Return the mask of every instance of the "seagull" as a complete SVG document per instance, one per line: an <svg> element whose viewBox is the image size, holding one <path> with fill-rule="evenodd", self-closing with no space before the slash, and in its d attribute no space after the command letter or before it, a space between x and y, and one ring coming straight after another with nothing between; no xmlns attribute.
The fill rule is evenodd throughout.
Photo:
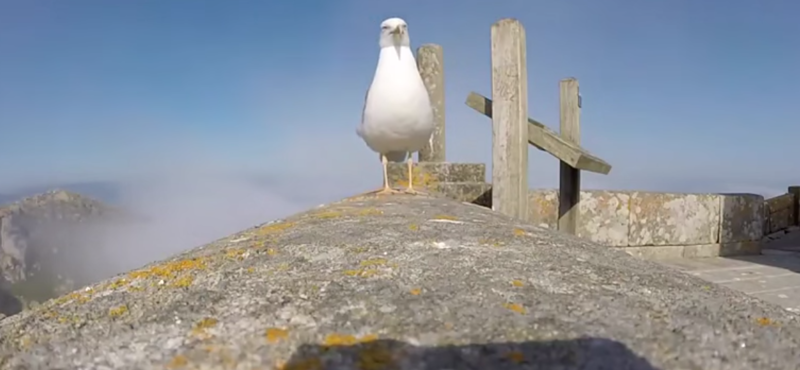
<svg viewBox="0 0 800 370"><path fill-rule="evenodd" d="M397 193L422 194L413 188L412 170L413 166L413 153L422 149L429 143L434 129L433 112L427 90L419 73L415 59L411 50L407 23L401 18L389 18L381 23L380 50L378 64L371 84L366 93L361 123L356 131L370 149L378 153L383 166L383 188L373 193L378 195L399 194ZM387 169L388 161L401 162L407 159L408 169L408 187L403 191L392 189L389 185Z"/></svg>

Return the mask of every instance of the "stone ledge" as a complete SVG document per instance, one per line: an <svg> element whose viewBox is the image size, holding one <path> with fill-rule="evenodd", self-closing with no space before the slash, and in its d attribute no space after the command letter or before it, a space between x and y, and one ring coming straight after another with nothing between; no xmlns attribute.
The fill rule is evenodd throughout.
<svg viewBox="0 0 800 370"><path fill-rule="evenodd" d="M761 254L761 242L731 242L733 243L666 246L643 246L621 247L617 248L631 255L650 260L657 260L687 258L704 258Z"/></svg>
<svg viewBox="0 0 800 370"><path fill-rule="evenodd" d="M415 164L413 168L414 180L414 187L429 187L441 183L477 182L484 183L486 170L484 164L480 163L459 163L437 162L422 162ZM408 185L407 166L405 163L389 163L388 168L388 174L390 186L397 187L404 187Z"/></svg>

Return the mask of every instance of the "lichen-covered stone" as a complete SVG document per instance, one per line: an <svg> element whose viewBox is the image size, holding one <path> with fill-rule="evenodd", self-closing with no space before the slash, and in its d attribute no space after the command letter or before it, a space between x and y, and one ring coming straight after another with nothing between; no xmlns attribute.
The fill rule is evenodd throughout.
<svg viewBox="0 0 800 370"><path fill-rule="evenodd" d="M718 195L708 194L687 194L640 192L632 192L630 200L630 225L629 246L670 245L714 244L718 242L720 219L720 199Z"/></svg>
<svg viewBox="0 0 800 370"><path fill-rule="evenodd" d="M765 200L764 204L766 217L765 224L766 222L764 234L770 234L787 228L796 224L794 217L794 194L788 193Z"/></svg>
<svg viewBox="0 0 800 370"><path fill-rule="evenodd" d="M528 196L529 204L528 206L529 222L535 225L552 229L557 229L559 196L559 190L541 189L530 190Z"/></svg>
<svg viewBox="0 0 800 370"><path fill-rule="evenodd" d="M431 188L441 183L462 182L485 182L485 164L459 163L435 162L420 162L415 164L412 170L414 178L414 187L420 187ZM387 168L390 186L397 187L406 187L408 184L408 171L406 163L389 163Z"/></svg>
<svg viewBox="0 0 800 370"><path fill-rule="evenodd" d="M616 247L629 245L630 194L626 192L612 191L582 191L580 201L580 211L577 235L604 245Z"/></svg>
<svg viewBox="0 0 800 370"><path fill-rule="evenodd" d="M0 369L457 369L598 369L633 370L676 369L777 370L794 368L800 355L800 321L795 314L730 289L714 286L696 277L578 238L520 222L479 206L436 197L398 195L349 199L253 228L69 294L0 321Z"/></svg>
<svg viewBox="0 0 800 370"><path fill-rule="evenodd" d="M746 241L755 241L759 240L763 237L764 229L764 200L763 196L752 194L721 194L721 217L720 238L719 242L722 244Z"/></svg>

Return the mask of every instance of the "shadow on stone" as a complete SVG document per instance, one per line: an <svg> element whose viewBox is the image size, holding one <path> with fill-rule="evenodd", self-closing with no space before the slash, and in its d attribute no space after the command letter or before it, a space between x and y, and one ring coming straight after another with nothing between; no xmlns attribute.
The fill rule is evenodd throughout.
<svg viewBox="0 0 800 370"><path fill-rule="evenodd" d="M19 299L9 292L5 291L7 290L0 289L0 314L7 316L11 316L16 314L22 311L23 307L22 303Z"/></svg>
<svg viewBox="0 0 800 370"><path fill-rule="evenodd" d="M283 368L287 370L302 369L411 369L428 370L451 369L567 369L658 370L645 359L635 354L625 345L619 342L607 339L590 337L574 340L510 343L497 343L456 346L424 347L393 340L378 340L350 345L333 346L313 345L308 344L300 346Z"/></svg>

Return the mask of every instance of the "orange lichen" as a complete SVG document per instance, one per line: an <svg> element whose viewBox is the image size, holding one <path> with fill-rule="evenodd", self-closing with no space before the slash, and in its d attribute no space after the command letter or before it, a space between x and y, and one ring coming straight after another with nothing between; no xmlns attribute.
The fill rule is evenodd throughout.
<svg viewBox="0 0 800 370"><path fill-rule="evenodd" d="M207 333L206 329L210 329L217 325L218 321L216 318L206 317L195 324L191 332L192 335L199 337L202 339L206 339L211 337L211 335Z"/></svg>
<svg viewBox="0 0 800 370"><path fill-rule="evenodd" d="M279 363L276 367L276 369L281 370L322 370L323 368L321 358L314 356L308 358L297 360L293 360L293 362L289 364Z"/></svg>
<svg viewBox="0 0 800 370"><path fill-rule="evenodd" d="M358 339L356 336L345 334L340 334L334 333L326 336L323 342L323 346L328 347L337 346L352 345L360 343L366 343L376 341L378 338L378 336L373 334L367 334Z"/></svg>
<svg viewBox="0 0 800 370"><path fill-rule="evenodd" d="M185 356L181 355L176 355L176 356L172 358L170 362L166 365L168 369L169 368L177 368L184 367L188 365L188 360Z"/></svg>
<svg viewBox="0 0 800 370"><path fill-rule="evenodd" d="M390 368L394 364L394 360L392 352L384 346L377 344L368 344L363 350L359 351L357 365L359 370L380 370Z"/></svg>
<svg viewBox="0 0 800 370"><path fill-rule="evenodd" d="M525 358L524 354L518 351L514 351L507 353L505 357L513 362L518 364L524 362Z"/></svg>
<svg viewBox="0 0 800 370"><path fill-rule="evenodd" d="M755 320L760 325L762 326L777 325L778 323L766 317L761 317Z"/></svg>
<svg viewBox="0 0 800 370"><path fill-rule="evenodd" d="M170 278L174 278L177 274L188 271L202 269L206 268L205 258L192 258L182 260L169 262L162 264L156 265L148 269L140 270L131 272L127 275L131 278L139 278L158 277L167 279Z"/></svg>
<svg viewBox="0 0 800 370"><path fill-rule="evenodd" d="M421 294L421 289L417 288L415 288L410 290L410 294L414 295L418 295Z"/></svg>
<svg viewBox="0 0 800 370"><path fill-rule="evenodd" d="M261 236L267 236L265 235L275 234L286 230L296 225L292 222L277 222L270 224L266 225L259 228L256 233Z"/></svg>
<svg viewBox="0 0 800 370"><path fill-rule="evenodd" d="M265 333L266 338L269 343L276 343L279 341L288 337L288 330L280 328L268 328Z"/></svg>
<svg viewBox="0 0 800 370"><path fill-rule="evenodd" d="M512 285L516 287L520 287L524 286L524 283L520 280L513 280L511 283Z"/></svg>
<svg viewBox="0 0 800 370"><path fill-rule="evenodd" d="M525 308L520 304L514 303L505 303L504 306L505 308L520 314L525 314L526 312Z"/></svg>
<svg viewBox="0 0 800 370"><path fill-rule="evenodd" d="M114 317L119 317L128 313L128 309L127 305L123 305L113 308L109 309L109 316Z"/></svg>
<svg viewBox="0 0 800 370"><path fill-rule="evenodd" d="M433 218L433 219L438 220L447 220L454 221L458 220L456 217L447 215L435 215Z"/></svg>

